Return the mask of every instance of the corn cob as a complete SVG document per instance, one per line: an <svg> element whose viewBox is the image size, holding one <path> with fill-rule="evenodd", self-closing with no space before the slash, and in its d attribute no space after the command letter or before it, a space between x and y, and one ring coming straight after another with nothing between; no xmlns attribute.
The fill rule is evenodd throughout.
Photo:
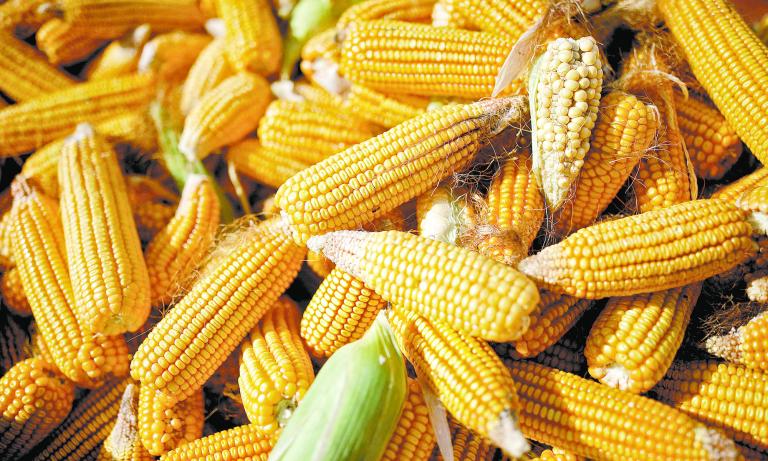
<svg viewBox="0 0 768 461"><path fill-rule="evenodd" d="M753 153L764 164L768 159L768 134L762 128L761 119L768 110L768 99L764 90L768 85L768 50L739 15L731 3L726 0L662 0L657 3L658 9L686 57L694 74L718 108L723 116ZM740 80L724 79L722 75L741 75Z"/></svg>
<svg viewBox="0 0 768 461"><path fill-rule="evenodd" d="M150 311L149 278L142 254L140 242L130 208L125 184L113 149L89 124L81 124L64 144L59 169L62 215L65 219L63 228L78 318L88 332L110 335L137 330L146 320ZM100 269L93 271L95 262Z"/></svg>
<svg viewBox="0 0 768 461"><path fill-rule="evenodd" d="M190 112L186 119L179 143L179 150L191 159L205 157L214 150L239 140L255 129L270 101L270 91L268 83L258 75L242 72L224 80L217 87L205 94Z"/></svg>
<svg viewBox="0 0 768 461"><path fill-rule="evenodd" d="M688 202L634 216L603 222L578 231L560 243L546 248L539 253L522 261L519 266L521 271L548 289L578 297L593 299L611 296L627 296L678 287L696 282L727 270L754 254L756 247L750 236L752 232L746 212L722 200L711 199Z"/></svg>
<svg viewBox="0 0 768 461"><path fill-rule="evenodd" d="M345 107L357 116L372 123L380 125L388 129L424 113L429 103L428 99L423 97L402 95L393 96L359 85L352 85L346 95Z"/></svg>
<svg viewBox="0 0 768 461"><path fill-rule="evenodd" d="M414 461L428 461L435 444L435 436L429 418L427 405L422 394L422 389L417 380L408 378L408 393L396 428L381 459L385 461L409 460Z"/></svg>
<svg viewBox="0 0 768 461"><path fill-rule="evenodd" d="M563 335L567 333L580 318L585 311L591 307L593 303L589 300L575 298L571 296L557 294L542 289L540 305L530 316L530 325L527 331L518 339L514 343L515 349L521 357L534 357L556 343Z"/></svg>
<svg viewBox="0 0 768 461"><path fill-rule="evenodd" d="M123 114L127 111L140 110L148 103L154 92L154 77L150 75L132 75L124 77L83 83L66 88L36 99L0 110L0 156L10 156L40 147L51 141L70 134L76 125L84 121L98 123Z"/></svg>
<svg viewBox="0 0 768 461"><path fill-rule="evenodd" d="M653 141L659 125L655 106L646 104L635 96L619 90L614 90L605 95L601 100L598 118L590 140L590 148L585 158L583 166L575 182L568 199L553 217L554 231L558 236L566 236L572 232L592 224L609 205Z"/></svg>
<svg viewBox="0 0 768 461"><path fill-rule="evenodd" d="M339 75L340 50L340 44L336 39L337 34L333 27L310 38L302 48L300 66L302 73L310 82L334 96L340 96L349 90L350 84L348 80Z"/></svg>
<svg viewBox="0 0 768 461"><path fill-rule="evenodd" d="M179 83L184 81L191 67L200 53L212 40L210 36L205 34L174 31L155 37L144 46L138 64L139 72L153 71L158 75L158 79L167 85Z"/></svg>
<svg viewBox="0 0 768 461"><path fill-rule="evenodd" d="M296 159L280 155L263 147L259 141L255 139L247 138L229 147L226 158L233 164L237 171L254 180L269 187L279 188L287 179L312 165Z"/></svg>
<svg viewBox="0 0 768 461"><path fill-rule="evenodd" d="M183 287L200 259L204 256L212 243L219 223L219 209L218 200L210 179L203 175L191 175L186 182L178 208L174 217L152 240L144 253L149 277L152 305L168 304L179 287Z"/></svg>
<svg viewBox="0 0 768 461"><path fill-rule="evenodd" d="M359 22L384 19L408 22L430 23L435 0L366 0L351 6L345 10L339 19L336 25L336 31L344 31L350 24Z"/></svg>
<svg viewBox="0 0 768 461"><path fill-rule="evenodd" d="M476 222L474 210L468 201L466 191L456 187L452 184L440 184L416 198L416 216L419 235L426 238L437 240L454 245L465 246L461 239L472 227Z"/></svg>
<svg viewBox="0 0 768 461"><path fill-rule="evenodd" d="M9 0L0 5L0 28L7 30L20 29L25 30L29 29L34 30L38 28L55 13L48 0Z"/></svg>
<svg viewBox="0 0 768 461"><path fill-rule="evenodd" d="M241 459L255 461L267 461L274 442L270 436L261 432L256 425L251 424L237 427L207 436L181 446L167 453L160 458L161 461L205 461L213 459Z"/></svg>
<svg viewBox="0 0 768 461"><path fill-rule="evenodd" d="M52 18L44 23L36 35L36 45L48 58L49 62L53 65L66 65L82 61L92 54L104 43L105 39L89 37L87 29L75 27L70 23L58 18Z"/></svg>
<svg viewBox="0 0 768 461"><path fill-rule="evenodd" d="M530 362L516 361L510 363L511 374L516 382L521 403L520 424L525 434L536 441L557 446L571 452L597 460L625 459L640 460L673 459L684 460L736 459L736 451L733 442L718 432L694 421L681 412L649 399L620 391L567 373ZM632 428L632 437L627 434L627 428Z"/></svg>
<svg viewBox="0 0 768 461"><path fill-rule="evenodd" d="M187 115L202 97L227 78L231 76L234 72L225 55L224 38L217 38L210 42L200 53L188 73L182 88L180 107L183 114Z"/></svg>
<svg viewBox="0 0 768 461"><path fill-rule="evenodd" d="M180 445L191 442L202 437L204 417L204 402L202 390L199 389L186 399L173 404L167 403L162 396L151 387L142 384L139 389L138 416L138 431L141 442L151 455L160 456Z"/></svg>
<svg viewBox="0 0 768 461"><path fill-rule="evenodd" d="M244 230L239 244L232 248L212 267L206 268L198 281L150 333L134 356L131 368L132 376L144 385L153 386L171 401L183 400L201 387L288 286L298 272L305 250L293 243L280 222L273 220ZM178 344L188 344L184 349Z"/></svg>
<svg viewBox="0 0 768 461"><path fill-rule="evenodd" d="M14 267L5 272L0 279L0 293L3 302L10 311L18 315L24 316L28 316L32 315L31 307L27 298L22 284L20 271Z"/></svg>
<svg viewBox="0 0 768 461"><path fill-rule="evenodd" d="M590 133L596 122L603 77L602 64L597 44L591 36L577 39L559 38L549 43L546 52L535 62L528 84L532 121L533 170L549 207L556 211L567 197L569 189L582 167L589 148Z"/></svg>
<svg viewBox="0 0 768 461"><path fill-rule="evenodd" d="M12 367L0 380L0 409L2 413L0 420L0 453L4 459L19 459L61 423L71 409L74 396L74 385L61 376L54 366L37 357L20 362Z"/></svg>
<svg viewBox="0 0 768 461"><path fill-rule="evenodd" d="M431 16L432 20L431 24L435 27L446 27L454 29L466 29L471 30L475 29L466 18L464 18L458 10L458 0L436 0Z"/></svg>
<svg viewBox="0 0 768 461"><path fill-rule="evenodd" d="M139 403L139 394L138 387L132 383L127 385L121 400L116 420L111 431L102 445L97 461L151 461L155 459L143 446L140 439L138 429Z"/></svg>
<svg viewBox="0 0 768 461"><path fill-rule="evenodd" d="M751 369L768 370L768 344L765 340L768 329L768 312L756 316L744 325L723 336L714 336L706 339L706 348L709 353L725 359L730 362L741 364Z"/></svg>
<svg viewBox="0 0 768 461"><path fill-rule="evenodd" d="M14 196L13 220L14 256L19 268L23 286L42 336L46 344L51 346L50 351L55 364L67 378L84 387L93 387L109 375L121 376L127 373L129 357L126 343L122 337L93 336L85 333L74 312L75 300L68 274L62 226L56 203L30 187L21 179L11 184Z"/></svg>
<svg viewBox="0 0 768 461"><path fill-rule="evenodd" d="M559 341L532 358L532 360L543 365L579 375L586 370L586 361L583 355L583 348L577 345L575 341L567 337L563 337ZM494 343L493 348L505 364L509 365L509 361L516 360L520 360L524 358L521 353L516 350L515 344L509 343Z"/></svg>
<svg viewBox="0 0 768 461"><path fill-rule="evenodd" d="M173 219L179 202L179 197L156 180L145 176L130 175L126 177L126 186L129 198L133 211L139 234L143 241L149 241Z"/></svg>
<svg viewBox="0 0 768 461"><path fill-rule="evenodd" d="M13 365L29 357L28 349L26 347L28 340L27 334L23 327L13 316L4 313L0 318L0 376L4 375Z"/></svg>
<svg viewBox="0 0 768 461"><path fill-rule="evenodd" d="M8 269L14 266L12 250L13 245L11 233L12 223L12 215L10 211L12 204L12 197L8 188L0 194L0 268Z"/></svg>
<svg viewBox="0 0 768 461"><path fill-rule="evenodd" d="M410 120L388 131L336 154L294 176L281 186L276 195L276 202L292 225L297 242L305 242L310 236L340 229L352 229L369 222L432 188L439 180L465 168L471 160L483 140L520 115L520 98L503 98L464 105L449 105Z"/></svg>
<svg viewBox="0 0 768 461"><path fill-rule="evenodd" d="M396 306L389 316L393 331L401 348L418 373L447 409L458 421L492 441L511 456L519 457L530 448L517 427L517 414L519 407L514 384L508 371L490 346L483 341L453 330L446 324L433 318L431 323L419 315L399 313Z"/></svg>
<svg viewBox="0 0 768 461"><path fill-rule="evenodd" d="M539 455L531 457L529 461L580 461L584 459L577 455L555 448L556 449L549 450L549 449L542 451Z"/></svg>
<svg viewBox="0 0 768 461"><path fill-rule="evenodd" d="M730 437L758 450L768 450L768 423L762 415L766 410L762 398L768 391L768 376L761 372L736 365L704 360L689 362L677 362L670 369L668 374L655 389L655 393L663 401L711 427L719 428Z"/></svg>
<svg viewBox="0 0 768 461"><path fill-rule="evenodd" d="M448 420L451 433L451 439L453 447L453 459L456 461L491 461L496 450L487 442L485 438L477 434L449 417ZM438 453L436 459L440 461L444 459L441 453Z"/></svg>
<svg viewBox="0 0 768 461"><path fill-rule="evenodd" d="M685 287L622 298L611 298L592 327L584 351L591 375L604 384L634 393L642 393L652 388L665 375L679 348L701 289L701 283Z"/></svg>
<svg viewBox="0 0 768 461"><path fill-rule="evenodd" d="M85 70L85 75L87 80L91 80L116 77L126 75L136 71L142 49L150 37L150 28L146 23L134 29L119 39L113 41L108 45L104 49L95 59L88 64Z"/></svg>
<svg viewBox="0 0 768 461"><path fill-rule="evenodd" d="M340 71L348 80L372 89L395 94L409 94L425 96L452 96L474 99L490 96L494 87L495 78L513 43L502 37L490 33L465 31L426 25L385 20L351 24L341 47ZM418 43L419 50L413 50L413 43Z"/></svg>
<svg viewBox="0 0 768 461"><path fill-rule="evenodd" d="M72 85L76 82L72 77L50 65L35 49L15 37L8 31L1 31L0 36L0 89L8 96L18 102L37 98Z"/></svg>
<svg viewBox="0 0 768 461"><path fill-rule="evenodd" d="M534 23L545 15L549 6L547 0L526 0L514 2L503 0L455 0L456 13L479 30L504 36L512 42L517 41Z"/></svg>
<svg viewBox="0 0 768 461"><path fill-rule="evenodd" d="M40 452L34 457L34 461L57 461L95 459L102 443L111 431L119 411L122 396L130 380L118 380L109 382L91 392L81 400L77 404L62 423L53 431Z"/></svg>
<svg viewBox="0 0 768 461"><path fill-rule="evenodd" d="M712 198L716 198L734 203L744 194L756 188L767 184L766 179L768 176L768 168L761 167L751 173L744 176L737 180L718 189L712 194Z"/></svg>
<svg viewBox="0 0 768 461"><path fill-rule="evenodd" d="M215 0L216 8L226 27L225 46L229 61L236 70L241 71L248 70L265 76L275 73L279 68L283 52L281 38L277 23L268 0Z"/></svg>
<svg viewBox="0 0 768 461"><path fill-rule="evenodd" d="M675 92L675 107L677 114L678 124L692 163L697 176L704 179L720 179L733 165L738 159L742 152L742 144L735 132L721 114L709 101L690 94L687 99L679 92Z"/></svg>

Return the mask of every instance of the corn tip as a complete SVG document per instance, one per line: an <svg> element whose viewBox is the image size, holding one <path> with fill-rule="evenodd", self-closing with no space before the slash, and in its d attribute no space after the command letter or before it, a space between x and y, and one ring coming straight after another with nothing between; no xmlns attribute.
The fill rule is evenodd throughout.
<svg viewBox="0 0 768 461"><path fill-rule="evenodd" d="M220 18L211 18L206 21L204 27L208 34L215 38L220 38L224 37L226 33L226 29L224 21Z"/></svg>
<svg viewBox="0 0 768 461"><path fill-rule="evenodd" d="M491 441L508 455L514 458L520 457L531 449L530 445L522 433L517 422L517 418L511 411L507 410L502 413L498 421L493 425L488 432L488 436Z"/></svg>
<svg viewBox="0 0 768 461"><path fill-rule="evenodd" d="M78 142L90 137L93 137L95 134L93 127L90 123L86 122L83 123L79 123L72 134L66 138L65 143L69 144Z"/></svg>

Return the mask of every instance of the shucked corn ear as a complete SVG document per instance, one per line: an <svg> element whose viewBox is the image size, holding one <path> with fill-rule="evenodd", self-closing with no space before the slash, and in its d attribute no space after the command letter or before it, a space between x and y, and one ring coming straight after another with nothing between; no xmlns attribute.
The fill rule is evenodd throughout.
<svg viewBox="0 0 768 461"><path fill-rule="evenodd" d="M454 330L444 323L434 319L430 321L417 315L398 312L397 305L389 316L393 331L401 348L416 370L419 377L424 380L446 408L458 421L492 441L510 456L519 457L528 450L529 446L519 429L517 419L519 403L510 373L489 345L485 342Z"/></svg>
<svg viewBox="0 0 768 461"><path fill-rule="evenodd" d="M204 418L204 402L203 393L200 388L188 398L173 404L168 402L150 386L140 385L138 407L138 431L141 442L150 454L159 456L185 443L191 442L202 437Z"/></svg>
<svg viewBox="0 0 768 461"><path fill-rule="evenodd" d="M54 65L65 65L81 61L93 53L106 41L101 38L89 37L85 28L75 27L70 23L58 18L52 18L43 24L36 34L36 45L48 58L49 62Z"/></svg>
<svg viewBox="0 0 768 461"><path fill-rule="evenodd" d="M422 97L402 95L394 96L388 95L361 85L352 85L345 95L345 106L356 115L372 123L378 124L386 128L391 128L425 112L429 103L429 99Z"/></svg>
<svg viewBox="0 0 768 461"><path fill-rule="evenodd" d="M536 21L545 15L549 6L546 0L522 0L511 2L504 0L454 0L456 11L458 15L477 28L486 32L495 33L506 37L513 42L518 40Z"/></svg>
<svg viewBox="0 0 768 461"><path fill-rule="evenodd" d="M429 22L431 17L432 11L435 1L433 0L367 0L355 4L346 9L337 22L336 27L337 31L342 31L352 23L366 21L385 19L409 22Z"/></svg>
<svg viewBox="0 0 768 461"><path fill-rule="evenodd" d="M546 52L537 60L531 72L528 84L532 122L533 169L538 179L548 206L554 210L560 207L566 199L569 189L584 164L584 159L589 149L589 141L597 116L603 77L602 63L596 41L591 37L583 37L577 40L569 38L559 38L549 43Z"/></svg>
<svg viewBox="0 0 768 461"><path fill-rule="evenodd" d="M277 219L260 224L245 223L246 228L232 236L229 248L219 250L225 252L204 268L200 278L189 291L164 317L141 344L132 361L130 374L144 385L153 386L171 401L183 400L200 388L290 284L299 270L305 250L292 242L283 225Z"/></svg>
<svg viewBox="0 0 768 461"><path fill-rule="evenodd" d="M138 424L139 410L139 391L137 385L130 383L126 387L120 403L119 411L112 429L104 441L100 451L97 461L150 461L155 459L143 446L139 436Z"/></svg>
<svg viewBox="0 0 768 461"><path fill-rule="evenodd" d="M314 377L314 373L310 359L303 346L299 332L299 315L298 306L288 298L281 298L265 314L244 342L240 359L240 372L238 381L244 408L250 421L266 434L274 435L284 426L306 393Z"/></svg>
<svg viewBox="0 0 768 461"><path fill-rule="evenodd" d="M226 30L224 39L226 51L232 66L239 71L247 70L266 76L272 74L278 70L282 56L282 41L276 20L268 0L216 0L216 6L217 12L224 22Z"/></svg>
<svg viewBox="0 0 768 461"><path fill-rule="evenodd" d="M3 304L11 311L18 315L24 316L28 316L32 315L31 307L24 291L21 279L21 274L17 267L13 267L5 271L0 278L0 294Z"/></svg>
<svg viewBox="0 0 768 461"><path fill-rule="evenodd" d="M449 415L448 420L450 431L450 436L454 461L492 461L497 450L488 442L486 438L478 434L459 423ZM432 458L441 461L445 459L441 453L437 453L437 457Z"/></svg>
<svg viewBox="0 0 768 461"><path fill-rule="evenodd" d="M292 176L312 165L285 155L277 155L274 151L264 148L257 139L247 138L237 143L229 146L226 158L235 168L240 173L264 185L277 189Z"/></svg>
<svg viewBox="0 0 768 461"><path fill-rule="evenodd" d="M128 32L129 33L117 40L112 41L99 55L88 64L84 74L88 80L108 78L129 74L136 71L142 49L150 37L151 31L149 25L144 24Z"/></svg>
<svg viewBox="0 0 768 461"><path fill-rule="evenodd" d="M611 296L626 296L677 287L697 282L732 268L755 252L757 247L751 237L752 231L747 212L723 200L711 199L687 202L633 216L604 222L582 229L559 243L545 248L537 254L522 261L518 267L521 271L548 289L578 297L594 299Z"/></svg>
<svg viewBox="0 0 768 461"><path fill-rule="evenodd" d="M212 459L245 459L253 461L267 461L274 444L274 439L263 433L256 426L251 424L237 427L210 435L185 444L167 453L160 458L163 461L208 461Z"/></svg>
<svg viewBox="0 0 768 461"><path fill-rule="evenodd" d="M428 409L422 393L422 387L416 379L408 378L407 386L408 386L406 399L396 427L381 458L384 461L397 461L401 460L422 461L428 461L436 442L433 428L430 422Z"/></svg>
<svg viewBox="0 0 768 461"><path fill-rule="evenodd" d="M269 457L270 461L286 461L360 459L380 459L397 425L407 394L406 371L403 357L389 328L386 315L382 312L365 335L360 339L341 348L325 363L309 390L284 429Z"/></svg>
<svg viewBox="0 0 768 461"><path fill-rule="evenodd" d="M224 38L216 38L207 45L200 53L188 73L183 85L180 104L180 108L183 114L187 115L198 102L202 99L205 94L214 88L225 79L231 76L234 72L225 55Z"/></svg>
<svg viewBox="0 0 768 461"><path fill-rule="evenodd" d="M81 124L63 146L59 172L64 235L78 318L88 332L112 335L136 330L144 324L150 311L149 278L141 249L141 245L129 203L125 183L112 146L88 124ZM93 271L93 264L98 264L99 270Z"/></svg>
<svg viewBox="0 0 768 461"><path fill-rule="evenodd" d="M768 342L765 338L768 331L768 312L764 312L749 320L746 324L723 336L713 336L706 340L706 350L716 356L721 357L730 362L741 364L749 368L761 370L768 370Z"/></svg>
<svg viewBox="0 0 768 461"><path fill-rule="evenodd" d="M541 290L540 295L541 300L537 309L532 312L529 329L513 343L516 351L521 357L534 357L556 343L562 336L568 332L581 317L584 312L592 306L592 301L555 293L545 290Z"/></svg>
<svg viewBox="0 0 768 461"><path fill-rule="evenodd" d="M516 339L528 328L529 314L536 306L539 300L538 290L533 283L516 270L472 251L449 244L397 231L374 232L352 231L339 231L310 239L308 246L315 251L321 251L340 268L360 280L387 300L396 304L403 312L414 312L433 320L439 320L470 335L497 341L508 341ZM478 301L473 293L483 293L482 303Z"/></svg>
<svg viewBox="0 0 768 461"><path fill-rule="evenodd" d="M519 118L522 108L520 98L501 98L464 105L450 105L424 114L395 127L388 131L336 154L290 178L276 193L276 202L291 225L297 242L305 242L310 236L336 230L358 228L432 188L439 180L465 168L471 161L483 141L503 128L512 120Z"/></svg>

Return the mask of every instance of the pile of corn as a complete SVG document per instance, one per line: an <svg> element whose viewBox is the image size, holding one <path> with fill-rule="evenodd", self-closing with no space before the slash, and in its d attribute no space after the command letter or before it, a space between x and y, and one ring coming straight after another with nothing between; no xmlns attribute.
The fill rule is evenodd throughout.
<svg viewBox="0 0 768 461"><path fill-rule="evenodd" d="M768 168L768 56L768 15L751 1L691 0L6 0L0 7L0 156L3 160L0 200L0 458L7 460L502 460L768 460Z"/></svg>

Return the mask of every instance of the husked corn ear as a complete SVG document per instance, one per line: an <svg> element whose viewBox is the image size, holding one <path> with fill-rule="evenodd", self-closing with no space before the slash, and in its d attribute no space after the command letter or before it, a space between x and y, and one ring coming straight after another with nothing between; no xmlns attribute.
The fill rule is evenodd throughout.
<svg viewBox="0 0 768 461"><path fill-rule="evenodd" d="M310 239L308 246L315 251L321 251L341 269L360 280L387 300L398 305L402 311L417 313L435 321L439 320L470 335L496 341L516 340L528 327L530 312L534 310L539 300L538 290L534 284L516 270L472 251L442 242L395 231L374 232L352 231L339 231ZM482 303L477 303L472 293L484 293ZM438 286L446 289L435 290ZM448 266L444 261L452 261Z"/></svg>
<svg viewBox="0 0 768 461"><path fill-rule="evenodd" d="M11 106L0 110L0 156L11 156L40 147L47 143L70 134L80 122L99 123L132 110L142 110L154 95L154 76L147 74L142 74L77 84L29 101Z"/></svg>
<svg viewBox="0 0 768 461"><path fill-rule="evenodd" d="M453 448L453 456L455 461L491 461L496 451L485 438L479 435L457 422L449 415L448 420L450 431L450 436ZM442 453L437 452L435 459L439 461L444 460Z"/></svg>
<svg viewBox="0 0 768 461"><path fill-rule="evenodd" d="M674 95L678 124L692 163L697 176L704 179L720 179L733 165L738 159L742 152L742 145L737 134L720 113L709 101L689 93L688 98L676 91Z"/></svg>
<svg viewBox="0 0 768 461"><path fill-rule="evenodd" d="M280 431L303 398L314 378L314 373L311 361L302 343L299 331L299 315L298 306L288 298L280 298L265 314L244 342L240 359L240 372L238 381L245 411L250 421L267 434L274 435Z"/></svg>
<svg viewBox="0 0 768 461"><path fill-rule="evenodd" d="M369 122L378 124L386 128L391 128L410 119L420 115L426 111L430 100L424 97L400 95L393 96L359 85L352 85L345 95L346 99L345 106L356 115Z"/></svg>
<svg viewBox="0 0 768 461"><path fill-rule="evenodd" d="M534 357L556 343L563 335L567 333L580 318L584 312L592 306L593 302L589 300L575 298L568 295L557 294L543 289L540 293L541 299L538 307L530 316L530 325L527 331L518 339L514 343L517 353L522 357Z"/></svg>
<svg viewBox="0 0 768 461"><path fill-rule="evenodd" d="M428 409L423 396L421 386L417 380L408 378L408 393L395 430L381 459L387 461L409 460L414 461L428 461L436 442L434 431L430 422Z"/></svg>
<svg viewBox="0 0 768 461"><path fill-rule="evenodd" d="M545 0L523 0L511 2L507 0L454 0L455 6L458 15L480 30L501 35L513 42L518 40L534 23L545 15L549 7L549 3Z"/></svg>
<svg viewBox="0 0 768 461"><path fill-rule="evenodd" d="M170 404L154 388L142 384L139 388L138 417L138 431L141 442L151 455L160 456L180 445L191 442L202 437L204 418L204 401L202 389L193 392L191 396L174 404Z"/></svg>
<svg viewBox="0 0 768 461"><path fill-rule="evenodd" d="M590 135L596 121L603 78L602 62L596 41L591 37L583 37L578 39L562 38L549 42L546 52L536 61L528 83L532 122L533 169L548 205L553 210L559 208L566 199L571 185L581 170L590 145Z"/></svg>
<svg viewBox="0 0 768 461"><path fill-rule="evenodd" d="M296 242L305 242L310 236L336 230L357 228L431 189L443 178L463 169L469 164L483 141L520 115L522 108L520 98L501 98L464 105L448 105L405 122L377 136L338 153L292 177L277 190L276 202L292 226Z"/></svg>
<svg viewBox="0 0 768 461"><path fill-rule="evenodd" d="M737 180L718 189L712 194L712 198L716 198L734 203L743 195L752 190L764 185L768 185L766 178L768 178L768 168L761 167L753 172L744 176Z"/></svg>
<svg viewBox="0 0 768 461"><path fill-rule="evenodd" d="M766 405L762 397L768 393L768 375L758 370L751 370L742 366L706 360L687 362L676 362L670 369L666 376L655 389L655 394L663 401L707 425L718 428L735 440L759 450L768 450L768 423L764 416Z"/></svg>
<svg viewBox="0 0 768 461"><path fill-rule="evenodd" d="M741 364L749 368L761 370L768 370L768 343L765 339L768 332L768 311L756 316L744 325L724 336L716 336L708 338L706 342L706 349L711 354L725 359L730 362Z"/></svg>
<svg viewBox="0 0 768 461"><path fill-rule="evenodd" d="M225 145L230 144L241 139L256 128L271 99L269 84L260 76L245 72L241 72L224 80L216 87L204 95L187 116L179 142L179 150L189 158L204 158L213 151Z"/></svg>
<svg viewBox="0 0 768 461"><path fill-rule="evenodd" d="M337 350L344 345L361 338L375 319L379 311L387 306L387 302L361 281L341 269L331 269L314 294L303 314L301 321L301 336L311 353L318 357L329 357Z"/></svg>
<svg viewBox="0 0 768 461"><path fill-rule="evenodd" d="M279 68L283 52L281 35L274 15L268 0L215 0L217 12L223 21L226 29L225 40L225 48L231 64L238 71L251 71L265 76L275 73Z"/></svg>
<svg viewBox="0 0 768 461"><path fill-rule="evenodd" d="M96 461L151 461L155 459L144 447L141 442L138 428L139 406L139 393L138 386L132 383L127 385L121 400L116 420L110 432L104 441Z"/></svg>
<svg viewBox="0 0 768 461"><path fill-rule="evenodd" d="M680 347L693 310L701 290L701 282L683 287L657 292L610 299L590 330L584 353L587 359L590 375L606 385L634 393L643 393L656 385L666 373Z"/></svg>
<svg viewBox="0 0 768 461"><path fill-rule="evenodd" d="M427 321L424 317L400 312L396 308L389 312L389 318L399 345L420 376L429 386L445 407L458 421L492 441L511 456L519 457L529 449L529 445L519 430L517 424L517 415L519 404L515 390L515 384L503 363L487 343L454 330L446 324L438 320Z"/></svg>
<svg viewBox="0 0 768 461"><path fill-rule="evenodd" d="M752 229L747 219L748 213L725 201L711 199L691 201L636 215L604 222L579 230L558 244L547 247L537 254L522 261L518 267L521 271L538 282L542 287L581 298L597 299L610 296L627 296L678 287L700 281L732 268L756 252L756 245L751 237Z"/></svg>
<svg viewBox="0 0 768 461"><path fill-rule="evenodd" d="M496 76L514 42L495 34L462 30L386 20L377 20L351 24L342 43L340 69L343 76L353 82L375 90L396 94L409 94L425 96L451 96L474 99L490 96L493 90Z"/></svg>
<svg viewBox="0 0 768 461"><path fill-rule="evenodd" d="M463 17L458 9L458 0L436 0L431 16L432 20L431 24L435 27L446 27L456 29L467 29L472 30L476 28L471 25L467 19Z"/></svg>
<svg viewBox="0 0 768 461"><path fill-rule="evenodd" d="M339 75L340 49L340 43L336 40L337 34L335 28L330 28L311 37L301 49L301 59L299 66L302 73L310 82L328 92L332 95L338 97L349 90L350 84L348 80Z"/></svg>
<svg viewBox="0 0 768 461"><path fill-rule="evenodd" d="M311 165L300 160L281 155L277 155L274 151L264 148L258 140L249 138L230 146L227 153L227 160L233 164L237 171L254 180L269 187L278 188L288 179Z"/></svg>
<svg viewBox="0 0 768 461"><path fill-rule="evenodd" d="M2 296L2 301L10 311L18 315L24 316L28 316L32 315L31 307L24 291L21 279L21 274L17 267L13 267L4 272L0 278L0 296Z"/></svg>
<svg viewBox="0 0 768 461"><path fill-rule="evenodd" d="M110 433L113 427L120 408L121 399L130 380L116 380L108 382L94 390L90 391L83 399L79 401L63 422L57 426L46 441L44 448L34 457L34 461L59 461L89 459L95 459L102 443Z"/></svg>
<svg viewBox="0 0 768 461"><path fill-rule="evenodd" d="M106 39L90 37L86 28L73 26L73 24L58 18L52 18L44 23L37 32L35 41L38 48L45 54L52 65L66 65L82 61L92 54L104 43Z"/></svg>
<svg viewBox="0 0 768 461"><path fill-rule="evenodd" d="M200 278L189 291L164 317L141 344L132 361L131 374L144 385L153 386L171 401L183 400L201 387L290 284L298 272L305 253L305 249L292 242L280 220L274 219L261 224L247 223L236 245L230 246L226 254L220 257L214 266L205 268Z"/></svg>
<svg viewBox="0 0 768 461"><path fill-rule="evenodd" d="M586 371L586 361L583 355L583 348L578 345L575 341L567 337L565 337L531 359L537 363L566 372L581 375ZM520 360L523 358L512 343L494 343L493 348L505 364L513 360Z"/></svg>
<svg viewBox="0 0 768 461"><path fill-rule="evenodd" d="M743 20L729 0L662 0L657 3L658 9L683 52L694 74L725 118L754 155L764 164L768 159L768 134L762 128L761 118L768 110L768 98L765 93L768 86L768 49ZM739 80L724 79L723 75L740 75Z"/></svg>
<svg viewBox="0 0 768 461"><path fill-rule="evenodd" d="M85 73L86 79L90 80L116 77L126 75L135 72L137 68L141 51L143 47L149 39L151 31L149 25L145 24L135 28L127 33L119 39L113 41L105 47L103 51L86 66Z"/></svg>
<svg viewBox="0 0 768 461"><path fill-rule="evenodd" d="M0 380L0 454L5 459L20 459L62 422L71 409L74 396L74 385L60 375L54 366L38 358L31 358L15 364Z"/></svg>
<svg viewBox="0 0 768 461"><path fill-rule="evenodd" d="M79 321L88 332L112 335L136 330L143 325L149 315L150 305L150 283L129 201L125 183L112 146L88 124L81 124L63 146L59 171L59 182L61 190L61 208L70 274ZM101 270L93 271L93 264L98 264Z"/></svg>
<svg viewBox="0 0 768 461"><path fill-rule="evenodd" d="M227 78L233 75L234 71L228 61L225 52L224 38L217 38L212 41L201 51L189 70L187 77L183 84L180 104L181 112L187 115L198 102L210 91Z"/></svg>
<svg viewBox="0 0 768 461"><path fill-rule="evenodd" d="M168 304L180 286L183 287L199 262L205 255L212 243L219 224L219 203L211 181L206 175L192 175L187 179L176 213L169 223L151 240L144 253L150 284L150 299L152 305Z"/></svg>
<svg viewBox="0 0 768 461"><path fill-rule="evenodd" d="M601 99L598 116L590 140L590 147L581 170L574 183L567 200L553 217L555 234L566 236L572 232L592 224L608 206L615 197L635 167L654 140L659 123L655 106L647 104L634 95L618 90L612 90Z"/></svg>
<svg viewBox="0 0 768 461"><path fill-rule="evenodd" d="M149 241L173 219L179 202L179 197L156 180L146 176L128 175L126 179L126 186L139 234L143 241Z"/></svg>
<svg viewBox="0 0 768 461"><path fill-rule="evenodd" d="M14 266L12 250L13 245L12 236L12 214L10 211L11 200L10 199L11 196L6 189L6 193L1 196L0 200L7 202L0 209L0 268L9 268Z"/></svg>
<svg viewBox="0 0 768 461"><path fill-rule="evenodd" d="M52 6L48 0L9 0L0 5L0 27L6 30L12 30L15 28L19 28L23 30L29 29L34 30L41 26L44 22L54 14Z"/></svg>
<svg viewBox="0 0 768 461"><path fill-rule="evenodd" d="M358 3L347 8L339 18L335 28L340 32L347 28L350 24L358 22L384 19L411 22L429 23L435 2L435 0L367 0Z"/></svg>
<svg viewBox="0 0 768 461"><path fill-rule="evenodd" d="M12 184L14 198L13 221L14 256L17 263L23 286L31 307L36 323L56 365L66 377L83 387L94 387L110 375L120 376L127 373L130 356L124 339L120 336L96 336L87 334L75 315L75 300L68 272L63 231L57 203L30 187L22 178Z"/></svg>
<svg viewBox="0 0 768 461"><path fill-rule="evenodd" d="M158 79L167 85L180 83L184 81L191 67L201 52L212 40L210 36L205 34L179 31L173 31L155 37L144 46L138 64L138 72L154 72L158 75Z"/></svg>
<svg viewBox="0 0 768 461"><path fill-rule="evenodd" d="M250 424L223 431L186 443L162 456L160 461L207 461L213 459L245 459L253 461L267 461L275 440L267 434L260 431L256 425Z"/></svg>
<svg viewBox="0 0 768 461"><path fill-rule="evenodd" d="M28 336L22 325L12 316L5 314L0 317L0 376L4 375L13 365L29 357L27 345L28 341Z"/></svg>
<svg viewBox="0 0 768 461"><path fill-rule="evenodd" d="M663 459L692 460L736 459L737 453L733 442L715 430L698 423L681 412L653 400L621 391L571 374L531 362L514 361L509 363L512 376L516 383L521 402L520 423L524 433L534 440L559 447L576 454L597 460L627 459L638 460L654 460ZM632 428L631 437L627 433L627 428Z"/></svg>

